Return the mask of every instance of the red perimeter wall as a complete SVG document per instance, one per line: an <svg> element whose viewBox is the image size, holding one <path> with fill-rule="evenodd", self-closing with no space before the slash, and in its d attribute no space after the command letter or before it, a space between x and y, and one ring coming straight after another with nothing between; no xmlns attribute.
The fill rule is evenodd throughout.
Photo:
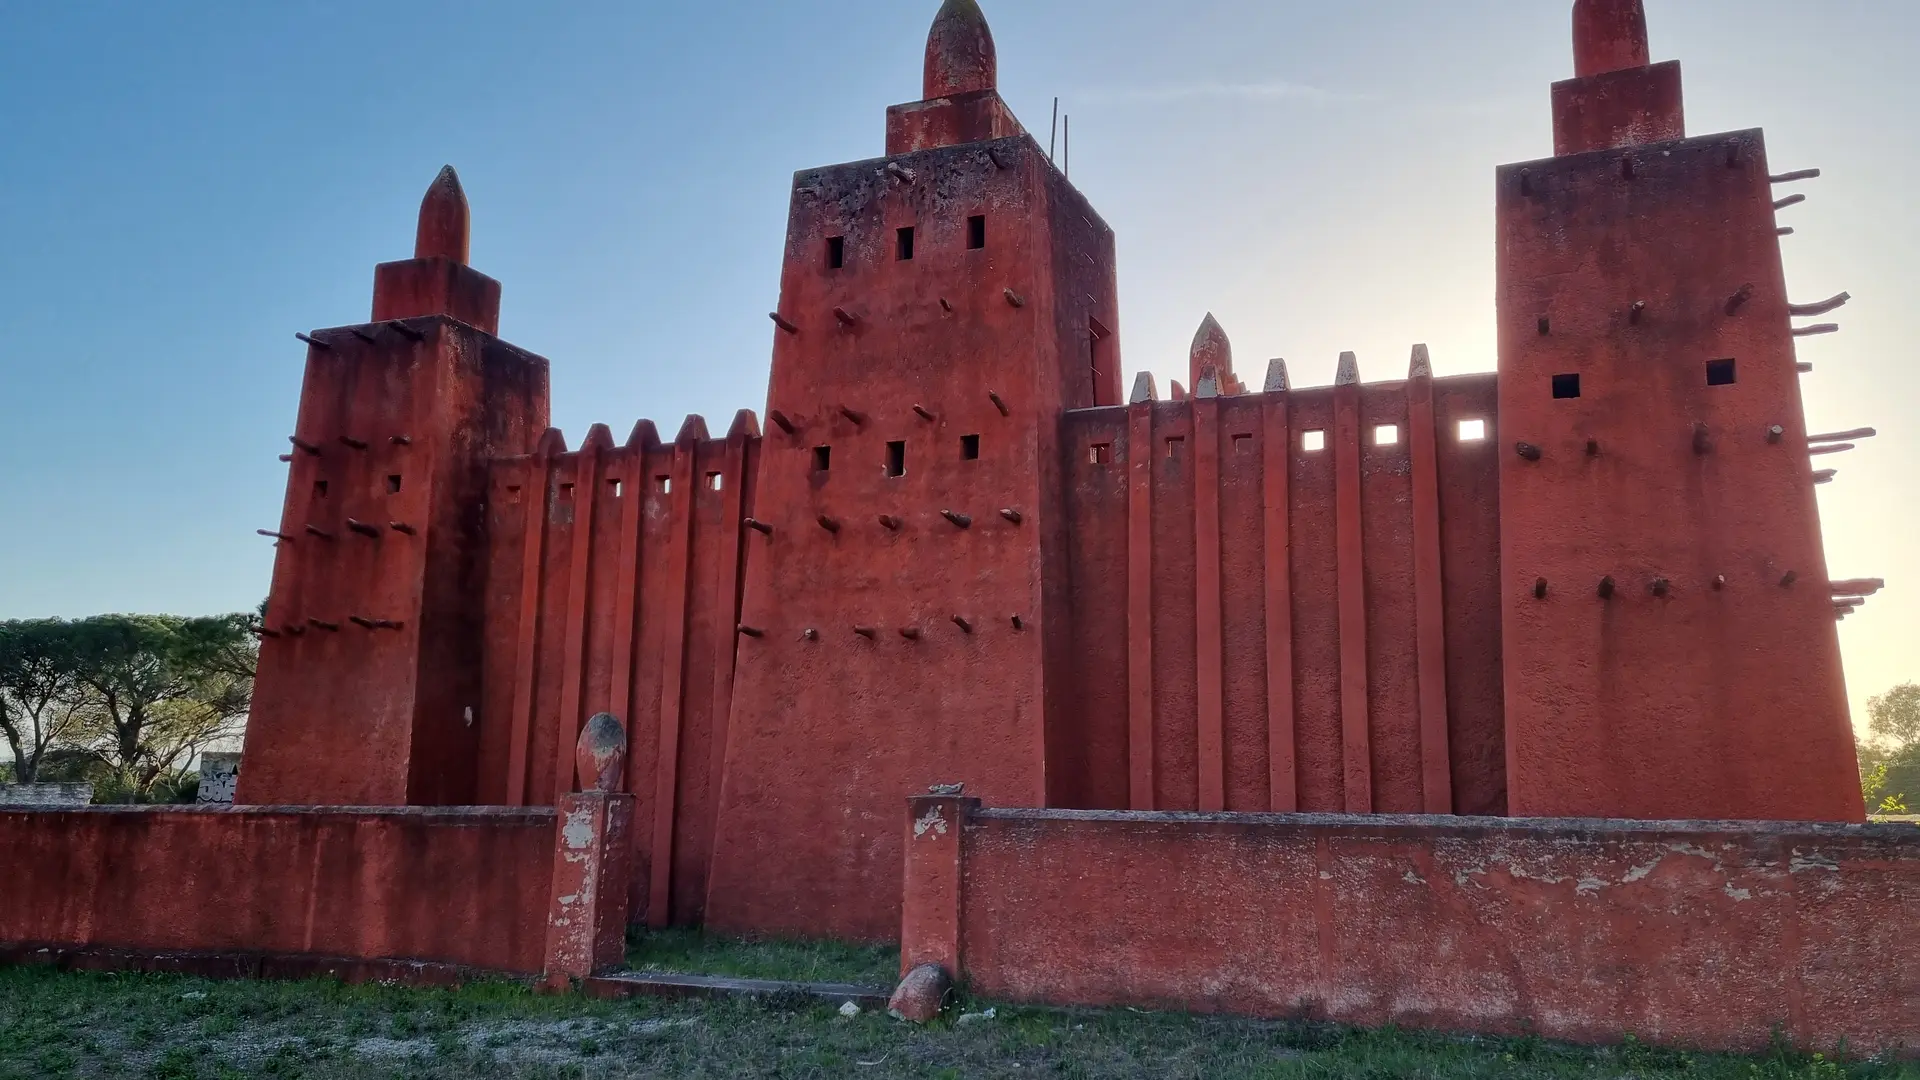
<svg viewBox="0 0 1920 1080"><path fill-rule="evenodd" d="M1920 829L1902 826L1782 825L978 810L964 800L924 798L910 808L903 961L955 963L977 993L1024 1002L1159 1007L1552 1038L1604 1042L1626 1035L1710 1049L1765 1048L1775 1025L1804 1047L1865 1053L1920 1046L1920 939L1902 913L1920 902Z"/></svg>
<svg viewBox="0 0 1920 1080"><path fill-rule="evenodd" d="M553 810L375 810L260 809L204 810L100 807L60 811L0 812L0 946L95 947L150 952L235 952L436 962L510 973L537 973L543 969L555 828Z"/></svg>

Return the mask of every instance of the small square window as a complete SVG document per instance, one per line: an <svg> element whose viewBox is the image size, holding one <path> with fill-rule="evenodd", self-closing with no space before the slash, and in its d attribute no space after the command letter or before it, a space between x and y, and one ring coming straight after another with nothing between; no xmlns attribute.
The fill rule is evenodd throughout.
<svg viewBox="0 0 1920 1080"><path fill-rule="evenodd" d="M402 489L402 476L399 474L391 474L386 479L387 490L389 494L398 494Z"/></svg>
<svg viewBox="0 0 1920 1080"><path fill-rule="evenodd" d="M1467 419L1459 421L1457 428L1457 437L1460 442L1482 441L1487 437L1486 428L1486 422L1482 419Z"/></svg>
<svg viewBox="0 0 1920 1080"><path fill-rule="evenodd" d="M1712 386L1734 385L1736 381L1736 363L1734 359L1720 359L1707 362L1707 385Z"/></svg>
<svg viewBox="0 0 1920 1080"><path fill-rule="evenodd" d="M887 444L886 473L887 477L900 477L905 475L906 469L906 443L902 441L892 441Z"/></svg>
<svg viewBox="0 0 1920 1080"><path fill-rule="evenodd" d="M915 242L915 227L908 226L897 229L896 259L900 261L908 261L913 259Z"/></svg>
<svg viewBox="0 0 1920 1080"><path fill-rule="evenodd" d="M1552 394L1555 399L1576 399L1581 397L1581 380L1579 374L1563 374L1552 376Z"/></svg>
<svg viewBox="0 0 1920 1080"><path fill-rule="evenodd" d="M986 245L986 232L987 220L985 215L975 215L968 218L968 238L967 245L969 249L984 249Z"/></svg>
<svg viewBox="0 0 1920 1080"><path fill-rule="evenodd" d="M827 264L829 269L842 269L845 264L845 238L842 236L828 237L827 244Z"/></svg>
<svg viewBox="0 0 1920 1080"><path fill-rule="evenodd" d="M1093 444L1089 446L1088 460L1090 464L1108 464L1111 459L1111 444L1100 443L1102 444Z"/></svg>
<svg viewBox="0 0 1920 1080"><path fill-rule="evenodd" d="M318 480L314 482L313 490L316 498L326 498L329 490L329 483L325 480Z"/></svg>
<svg viewBox="0 0 1920 1080"><path fill-rule="evenodd" d="M1166 450L1166 457L1170 460L1179 460L1182 456L1184 448L1185 437L1170 437L1165 440Z"/></svg>
<svg viewBox="0 0 1920 1080"><path fill-rule="evenodd" d="M1399 444L1399 429L1397 425L1379 425L1374 428L1374 446L1392 446Z"/></svg>
<svg viewBox="0 0 1920 1080"><path fill-rule="evenodd" d="M664 494L671 492L671 480L670 476L664 475L659 475L654 478L657 491Z"/></svg>
<svg viewBox="0 0 1920 1080"><path fill-rule="evenodd" d="M1253 437L1251 433L1232 435L1233 451L1236 456L1250 455L1253 451Z"/></svg>
<svg viewBox="0 0 1920 1080"><path fill-rule="evenodd" d="M826 472L830 470L831 460L831 446L818 446L813 449L812 456L812 466L814 472Z"/></svg>
<svg viewBox="0 0 1920 1080"><path fill-rule="evenodd" d="M1311 430L1303 433L1302 438L1302 447L1305 452L1319 452L1324 450L1326 445L1326 433L1322 430Z"/></svg>
<svg viewBox="0 0 1920 1080"><path fill-rule="evenodd" d="M707 485L710 490L719 491L723 489L723 475L718 472L710 472L706 474Z"/></svg>
<svg viewBox="0 0 1920 1080"><path fill-rule="evenodd" d="M961 448L963 460L978 460L980 456L980 444L981 436L977 434L961 436Z"/></svg>

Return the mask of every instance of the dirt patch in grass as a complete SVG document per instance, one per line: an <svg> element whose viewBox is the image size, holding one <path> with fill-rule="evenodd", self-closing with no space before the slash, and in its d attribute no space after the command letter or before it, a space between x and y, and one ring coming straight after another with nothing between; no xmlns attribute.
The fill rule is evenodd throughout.
<svg viewBox="0 0 1920 1080"><path fill-rule="evenodd" d="M846 983L891 990L899 978L899 952L896 946L854 946L830 942L748 941L707 935L695 930L676 929L633 934L629 939L628 962L632 970L790 981Z"/></svg>
<svg viewBox="0 0 1920 1080"><path fill-rule="evenodd" d="M228 1080L239 1077L441 1080L610 1080L614 1078L855 1077L1313 1078L1350 1077L1494 1078L1527 1077L1748 1080L1920 1080L1920 1070L1888 1063L1846 1063L1785 1053L1753 1058L1689 1054L1637 1045L1593 1051L1530 1040L1484 1040L1118 1011L1029 1010L996 1006L990 1020L976 1002L923 1029L868 1012L847 1018L832 1007L786 1002L637 999L617 1002L537 995L517 984L483 984L448 992L330 983L217 983L177 976L64 974L42 969L0 969L0 1078L125 1077L147 1080Z"/></svg>

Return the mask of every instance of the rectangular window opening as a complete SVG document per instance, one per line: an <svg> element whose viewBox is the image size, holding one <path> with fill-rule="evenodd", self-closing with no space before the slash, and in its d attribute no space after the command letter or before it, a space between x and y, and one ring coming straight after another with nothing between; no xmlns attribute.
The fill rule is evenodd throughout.
<svg viewBox="0 0 1920 1080"><path fill-rule="evenodd" d="M1552 376L1552 391L1554 399L1576 399L1581 397L1581 380L1579 374L1564 374Z"/></svg>
<svg viewBox="0 0 1920 1080"><path fill-rule="evenodd" d="M914 258L915 227L909 226L898 228L897 235L896 256L898 261L908 261Z"/></svg>
<svg viewBox="0 0 1920 1080"><path fill-rule="evenodd" d="M1089 445L1088 460L1090 464L1103 465L1109 463L1111 459L1111 444L1102 443Z"/></svg>
<svg viewBox="0 0 1920 1080"><path fill-rule="evenodd" d="M664 475L659 475L655 477L655 482L657 491L664 494L671 492L671 480L670 476Z"/></svg>
<svg viewBox="0 0 1920 1080"><path fill-rule="evenodd" d="M623 494L623 481L618 478L611 478L607 481L609 486L612 496L617 499Z"/></svg>
<svg viewBox="0 0 1920 1080"><path fill-rule="evenodd" d="M710 490L717 491L723 490L723 475L718 472L710 472L706 474L707 486Z"/></svg>
<svg viewBox="0 0 1920 1080"><path fill-rule="evenodd" d="M830 470L831 458L831 446L818 446L813 449L812 456L813 472L826 472Z"/></svg>
<svg viewBox="0 0 1920 1080"><path fill-rule="evenodd" d="M975 215L968 218L968 236L967 245L969 249L977 250L986 248L986 232L987 220L985 215Z"/></svg>
<svg viewBox="0 0 1920 1080"><path fill-rule="evenodd" d="M563 483L559 485L559 498L566 500L571 500L574 495L575 485L572 483Z"/></svg>
<svg viewBox="0 0 1920 1080"><path fill-rule="evenodd" d="M1185 437L1170 437L1165 440L1167 453L1166 457L1170 460L1179 460L1183 454Z"/></svg>
<svg viewBox="0 0 1920 1080"><path fill-rule="evenodd" d="M1374 446L1392 446L1399 444L1399 429L1397 425L1379 425L1374 428Z"/></svg>
<svg viewBox="0 0 1920 1080"><path fill-rule="evenodd" d="M1311 430L1303 433L1302 438L1302 449L1307 452L1319 452L1325 449L1326 443L1326 434L1324 430Z"/></svg>
<svg viewBox="0 0 1920 1080"><path fill-rule="evenodd" d="M313 488L315 497L320 498L327 498L329 485L327 480L316 480Z"/></svg>
<svg viewBox="0 0 1920 1080"><path fill-rule="evenodd" d="M1483 441L1487 436L1486 421L1482 419L1466 419L1458 422L1457 429L1457 440L1463 442Z"/></svg>
<svg viewBox="0 0 1920 1080"><path fill-rule="evenodd" d="M980 444L981 436L977 434L970 434L961 437L962 460L978 460L980 456Z"/></svg>
<svg viewBox="0 0 1920 1080"><path fill-rule="evenodd" d="M887 444L886 465L886 476L891 477L901 477L905 475L906 469L906 445L904 441L891 441Z"/></svg>
<svg viewBox="0 0 1920 1080"><path fill-rule="evenodd" d="M845 237L841 236L827 238L827 264L829 269L842 269L845 264Z"/></svg>
<svg viewBox="0 0 1920 1080"><path fill-rule="evenodd" d="M1232 435L1233 451L1236 456L1250 455L1253 451L1253 437L1251 433Z"/></svg>
<svg viewBox="0 0 1920 1080"><path fill-rule="evenodd" d="M402 475L398 474L392 474L386 477L387 490L389 494L398 494L402 489Z"/></svg>
<svg viewBox="0 0 1920 1080"><path fill-rule="evenodd" d="M1720 359L1707 362L1707 385L1712 386L1734 385L1736 381L1736 363L1734 359Z"/></svg>

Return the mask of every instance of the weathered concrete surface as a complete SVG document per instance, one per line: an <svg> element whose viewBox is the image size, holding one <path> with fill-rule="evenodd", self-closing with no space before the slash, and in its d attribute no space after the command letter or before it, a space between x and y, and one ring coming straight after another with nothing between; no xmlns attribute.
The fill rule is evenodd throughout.
<svg viewBox="0 0 1920 1080"><path fill-rule="evenodd" d="M168 809L100 807L74 810L0 811L0 865L9 868L0 884L0 945L167 952L272 954L343 959L406 959L517 973L542 970L556 817L552 810Z"/></svg>
<svg viewBox="0 0 1920 1080"><path fill-rule="evenodd" d="M1775 1026L1803 1047L1864 1053L1920 1048L1920 935L1910 914L1920 902L1920 829L1910 827L1254 815L1190 815L988 810L970 815L960 836L960 977L979 993L1026 1002L1178 1008L1276 1017L1305 1015L1338 1022L1606 1042L1625 1035L1704 1048L1763 1049Z"/></svg>
<svg viewBox="0 0 1920 1080"><path fill-rule="evenodd" d="M33 784L0 784L0 807L61 808L86 806L91 804L93 795L92 783L37 783Z"/></svg>

